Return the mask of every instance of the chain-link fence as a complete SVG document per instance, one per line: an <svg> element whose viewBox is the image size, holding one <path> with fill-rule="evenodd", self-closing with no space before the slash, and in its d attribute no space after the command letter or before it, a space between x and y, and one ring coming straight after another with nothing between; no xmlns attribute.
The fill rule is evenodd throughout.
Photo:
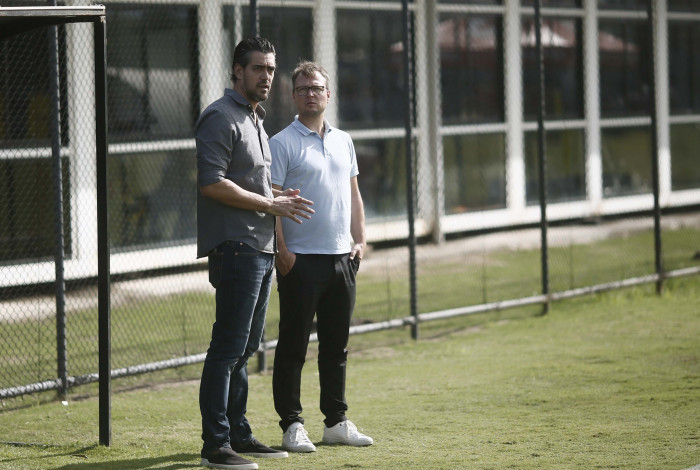
<svg viewBox="0 0 700 470"><path fill-rule="evenodd" d="M354 322L357 332L412 324L414 312L423 320L519 305L546 303L549 299L659 279L663 275L695 274L700 270L700 173L696 149L700 147L700 49L700 4L689 0L652 1L653 30L650 26L647 0L590 0L542 1L540 29L544 74L544 117L546 160L548 297L543 296L540 209L537 78L539 73L535 0L410 1L409 55L411 161L406 160L406 90L402 1L258 1L254 16L247 1L229 0L178 2L107 2L108 163L112 334L112 367L116 376L201 361L208 345L215 301L202 262L195 259L196 177L193 124L201 109L224 93L235 44L251 32L251 18L257 17L257 30L276 45L278 70L266 108L265 128L271 137L294 119L290 72L301 58L319 61L331 72L331 99L326 118L354 137L371 249L361 266ZM62 366L73 383L95 380L98 366L96 203L92 30L87 25L65 25L52 37L43 28L0 41L0 296L0 397L55 387ZM655 268L653 154L657 154L663 273ZM416 247L409 244L407 168L413 168ZM278 304L273 290L265 335L272 347L277 334ZM61 234L66 282L56 283L57 235ZM54 144L60 141L60 171L56 172ZM57 59L48 53L57 37ZM57 205L56 180L63 198ZM414 281L410 260L416 259Z"/></svg>
<svg viewBox="0 0 700 470"><path fill-rule="evenodd" d="M99 107L96 96L106 96L105 84L97 85L104 76L104 64L98 64L104 42L104 7L74 7L61 18L26 8L11 7L2 12L0 35L0 66L2 70L0 89L0 183L3 192L0 210L2 250L0 291L2 295L0 318L3 385L26 384L28 380L51 380L51 387L64 391L67 384L67 313L89 309L97 300L66 296L66 287L76 290L89 290L97 270L96 223L96 199L85 199L86 189L94 195L96 190L96 156L106 154L104 145L98 150L98 141L105 142L104 105ZM86 374L95 370L95 364L85 360L95 348L88 342L71 342L73 372Z"/></svg>

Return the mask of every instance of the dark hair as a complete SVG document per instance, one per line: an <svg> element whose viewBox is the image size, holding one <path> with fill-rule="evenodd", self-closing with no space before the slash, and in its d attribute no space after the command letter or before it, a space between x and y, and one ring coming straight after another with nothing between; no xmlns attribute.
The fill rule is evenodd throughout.
<svg viewBox="0 0 700 470"><path fill-rule="evenodd" d="M231 79L235 82L237 79L234 72L236 63L240 65L244 68L249 64L252 52L257 51L266 54L271 53L276 54L275 49L271 42L264 38L255 36L257 37L250 37L241 41L236 47L234 51L232 68L231 69Z"/></svg>
<svg viewBox="0 0 700 470"><path fill-rule="evenodd" d="M309 61L301 61L296 67L292 73L292 85L295 86L297 77L302 74L308 77L312 77L316 72L320 73L326 81L326 87L327 89L330 83L330 79L328 73L324 67L317 63Z"/></svg>

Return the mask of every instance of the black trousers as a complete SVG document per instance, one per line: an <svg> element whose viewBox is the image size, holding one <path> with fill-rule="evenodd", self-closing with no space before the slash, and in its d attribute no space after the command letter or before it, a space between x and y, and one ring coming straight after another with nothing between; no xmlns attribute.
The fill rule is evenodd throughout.
<svg viewBox="0 0 700 470"><path fill-rule="evenodd" d="M314 317L317 317L318 353L318 365L320 385L320 409L325 416L324 423L329 427L346 420L345 413L348 408L345 397L346 364L350 322L354 307L356 290L356 274L359 267L359 259L350 260L348 254L334 255L298 254L292 270L284 276L277 272L277 277L280 307L279 337L275 353L273 376L273 392L275 408L280 417L280 426L284 431L294 422L303 422L300 394L301 374L304 364Z"/></svg>

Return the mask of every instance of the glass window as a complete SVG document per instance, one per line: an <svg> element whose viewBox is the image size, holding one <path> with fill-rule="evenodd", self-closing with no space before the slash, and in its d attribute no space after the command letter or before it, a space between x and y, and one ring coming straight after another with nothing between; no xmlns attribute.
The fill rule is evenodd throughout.
<svg viewBox="0 0 700 470"><path fill-rule="evenodd" d="M672 114L689 114L700 113L700 47L696 46L700 43L700 22L673 22L669 23L669 80L670 106Z"/></svg>
<svg viewBox="0 0 700 470"><path fill-rule="evenodd" d="M337 36L338 72L338 89L337 93L340 127L353 129L404 126L404 97L402 54L402 30L401 11L389 11L338 10Z"/></svg>
<svg viewBox="0 0 700 470"><path fill-rule="evenodd" d="M573 7L581 7L581 0L541 0L540 5L543 7L570 8ZM536 1L532 0L522 0L522 6L527 6L534 7Z"/></svg>
<svg viewBox="0 0 700 470"><path fill-rule="evenodd" d="M291 79L291 74L297 64L301 60L313 60L313 25L312 10L308 8L287 8L261 7L258 11L260 33L272 42L276 49L276 59L277 69L269 99L262 105L268 112L265 119L265 130L271 137L290 124L297 112L291 97L292 88ZM243 38L249 34L249 7L243 9ZM232 15L233 8L227 6L227 22L233 29L233 22L228 20ZM237 44L231 44L231 56ZM226 70L230 70L230 62ZM336 91L331 91L334 96Z"/></svg>
<svg viewBox="0 0 700 470"><path fill-rule="evenodd" d="M183 150L109 156L108 167L110 179L110 239L113 247L118 249L133 248L146 245L171 245L194 241L196 237L196 167L194 163L192 150Z"/></svg>
<svg viewBox="0 0 700 470"><path fill-rule="evenodd" d="M108 76L109 136L116 141L191 137L194 122L199 112L198 95L197 12L196 7L171 5L120 5L107 6L109 21L107 46Z"/></svg>
<svg viewBox="0 0 700 470"><path fill-rule="evenodd" d="M503 0L440 0L440 4L456 4L477 5L502 5Z"/></svg>
<svg viewBox="0 0 700 470"><path fill-rule="evenodd" d="M615 10L646 10L647 4L647 0L599 0L598 4L600 9Z"/></svg>
<svg viewBox="0 0 700 470"><path fill-rule="evenodd" d="M646 23L635 21L601 20L599 35L600 81L601 113L603 117L619 117L635 115L648 115L650 101L649 88L649 79L651 67L651 54L647 52L649 43Z"/></svg>
<svg viewBox="0 0 700 470"><path fill-rule="evenodd" d="M0 131L0 217L0 263L11 262L36 261L40 259L53 259L55 248L53 194L53 162L51 157L21 158L15 153L21 149L51 146L52 125L49 58L48 50L49 28L39 28L13 36L0 42ZM65 28L58 27L60 101L62 144L68 144L67 96L65 58ZM66 257L71 255L70 208L70 163L68 157L62 157L64 249ZM3 5L22 6L20 2Z"/></svg>
<svg viewBox="0 0 700 470"><path fill-rule="evenodd" d="M0 160L0 247L0 262L23 260L30 260L34 261L38 258L52 259L55 251L53 192L53 166L50 158ZM64 247L66 257L71 255L69 162L67 158L62 158L63 183Z"/></svg>
<svg viewBox="0 0 700 470"><path fill-rule="evenodd" d="M637 128L612 128L602 129L601 135L602 149L604 197L611 197L652 192L651 173L651 137L649 127L639 127Z"/></svg>
<svg viewBox="0 0 700 470"><path fill-rule="evenodd" d="M575 129L564 130L546 131L547 201L551 203L585 199L585 177L584 134L583 130ZM526 181L527 203L534 204L539 204L539 181L538 176L539 162L537 138L537 132L526 132L525 137Z"/></svg>
<svg viewBox="0 0 700 470"><path fill-rule="evenodd" d="M406 172L405 139L369 140L354 140L359 168L358 182L363 199L365 212L368 219L399 216L406 217Z"/></svg>
<svg viewBox="0 0 700 470"><path fill-rule="evenodd" d="M458 136L448 136L443 139L445 199L445 213L450 214L460 213L468 211L504 208L506 203L505 184L505 135L501 133L466 135Z"/></svg>
<svg viewBox="0 0 700 470"><path fill-rule="evenodd" d="M7 148L46 146L50 145L52 127L49 59L48 48L49 28L41 28L18 34L0 42L0 118L0 147ZM65 57L65 27L61 26L58 30L59 46L59 76L62 143L67 144L68 116Z"/></svg>
<svg viewBox="0 0 700 470"><path fill-rule="evenodd" d="M440 16L438 30L441 60L441 75L443 123L450 124L488 122L502 122L504 118L504 103L502 32L501 19L497 16L445 14Z"/></svg>
<svg viewBox="0 0 700 470"><path fill-rule="evenodd" d="M700 12L700 2L697 0L667 0L667 7L669 11L676 12Z"/></svg>
<svg viewBox="0 0 700 470"><path fill-rule="evenodd" d="M696 123L691 124L678 124L672 125L670 131L671 145L672 190L695 189L700 188L700 166L698 163L698 150L700 147L700 125Z"/></svg>
<svg viewBox="0 0 700 470"><path fill-rule="evenodd" d="M581 118L583 114L583 99L582 78L583 74L582 57L581 20L551 19L543 19L541 31L545 77L545 116L549 119ZM525 119L536 120L539 104L537 100L537 81L539 73L539 65L535 47L536 40L534 18L523 19L521 44L523 48L523 99Z"/></svg>

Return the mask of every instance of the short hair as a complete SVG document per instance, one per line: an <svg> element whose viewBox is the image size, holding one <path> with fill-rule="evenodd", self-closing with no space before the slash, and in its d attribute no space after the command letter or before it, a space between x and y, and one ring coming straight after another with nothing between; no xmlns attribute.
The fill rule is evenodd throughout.
<svg viewBox="0 0 700 470"><path fill-rule="evenodd" d="M231 79L235 82L238 80L234 73L236 64L241 65L244 69L250 62L252 53L255 51L261 52L265 54L269 53L276 54L273 44L268 40L258 36L257 36L244 39L237 45L234 51L232 68L231 69Z"/></svg>
<svg viewBox="0 0 700 470"><path fill-rule="evenodd" d="M321 74L324 78L326 82L326 88L328 89L330 82L329 74L323 66L317 63L309 61L300 61L297 65L292 74L292 85L294 86L296 82L297 77L302 74L308 77L312 76L317 72Z"/></svg>

